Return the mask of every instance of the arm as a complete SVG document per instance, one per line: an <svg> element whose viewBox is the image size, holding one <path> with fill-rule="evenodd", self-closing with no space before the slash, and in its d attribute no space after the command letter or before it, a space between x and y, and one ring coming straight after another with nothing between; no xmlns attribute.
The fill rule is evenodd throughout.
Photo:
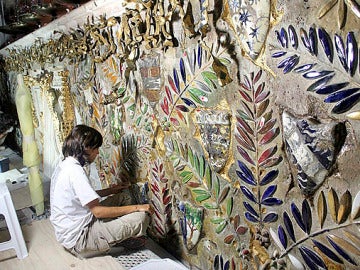
<svg viewBox="0 0 360 270"><path fill-rule="evenodd" d="M113 218L121 216L135 212L147 212L152 213L152 209L150 205L148 204L137 205L117 206L112 207L100 205L99 200L94 200L87 204L87 205L92 213L96 218Z"/></svg>
<svg viewBox="0 0 360 270"><path fill-rule="evenodd" d="M104 189L95 191L101 197L105 197L110 195L119 193L120 191L129 187L131 185L128 183L124 183L122 184L112 185L111 187Z"/></svg>

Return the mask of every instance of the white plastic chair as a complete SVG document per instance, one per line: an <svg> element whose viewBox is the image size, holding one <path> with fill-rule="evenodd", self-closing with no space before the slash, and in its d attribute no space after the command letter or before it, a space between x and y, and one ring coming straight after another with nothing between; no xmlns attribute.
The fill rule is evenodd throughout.
<svg viewBox="0 0 360 270"><path fill-rule="evenodd" d="M0 251L11 249L15 249L17 257L20 259L22 259L28 256L28 252L25 243L21 229L13 203L6 183L0 183L0 214L4 215L6 222L11 238L10 240L4 242L0 242Z"/></svg>

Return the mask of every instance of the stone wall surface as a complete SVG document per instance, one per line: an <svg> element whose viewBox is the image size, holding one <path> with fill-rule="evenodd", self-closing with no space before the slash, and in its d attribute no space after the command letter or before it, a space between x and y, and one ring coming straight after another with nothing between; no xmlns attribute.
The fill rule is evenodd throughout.
<svg viewBox="0 0 360 270"><path fill-rule="evenodd" d="M359 167L360 74L359 47L360 4L353 0L324 1L252 0L155 1L93 1L50 24L31 37L18 41L2 51L13 95L16 74L23 74L33 98L34 112L33 116L45 173L50 175L61 155L61 144L68 131L76 124L85 123L98 129L105 136L98 160L91 170L94 187L104 187L118 181L130 181L137 187L132 190L139 201L152 203L155 210L149 235L193 268L205 269L358 269L360 251L359 222L360 210Z"/></svg>

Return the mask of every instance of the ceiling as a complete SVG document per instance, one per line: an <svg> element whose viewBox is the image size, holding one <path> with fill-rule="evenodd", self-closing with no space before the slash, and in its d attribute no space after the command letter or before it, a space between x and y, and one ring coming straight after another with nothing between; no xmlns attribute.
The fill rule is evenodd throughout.
<svg viewBox="0 0 360 270"><path fill-rule="evenodd" d="M72 10L89 1L90 0L0 0L0 33L4 33L0 39L0 49L28 34L44 26L50 22L66 14Z"/></svg>

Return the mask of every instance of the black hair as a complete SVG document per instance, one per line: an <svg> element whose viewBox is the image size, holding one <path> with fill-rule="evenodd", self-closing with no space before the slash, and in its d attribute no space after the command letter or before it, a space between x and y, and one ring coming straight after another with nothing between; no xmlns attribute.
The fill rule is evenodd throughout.
<svg viewBox="0 0 360 270"><path fill-rule="evenodd" d="M99 131L91 127L84 125L76 125L72 130L65 140L63 144L62 151L64 158L71 156L77 159L83 167L88 161L88 154L86 150L99 148L103 142L103 138Z"/></svg>

